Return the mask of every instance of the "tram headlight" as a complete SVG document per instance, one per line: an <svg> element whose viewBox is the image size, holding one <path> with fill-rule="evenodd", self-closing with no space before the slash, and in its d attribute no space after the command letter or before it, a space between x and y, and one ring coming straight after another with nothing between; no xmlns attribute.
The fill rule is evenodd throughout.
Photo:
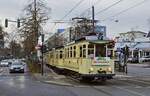
<svg viewBox="0 0 150 96"><path fill-rule="evenodd" d="M112 71L112 68L110 67L109 66L107 70L110 72Z"/></svg>
<svg viewBox="0 0 150 96"><path fill-rule="evenodd" d="M91 71L89 72L93 72L94 70L95 69L91 67L89 70Z"/></svg>

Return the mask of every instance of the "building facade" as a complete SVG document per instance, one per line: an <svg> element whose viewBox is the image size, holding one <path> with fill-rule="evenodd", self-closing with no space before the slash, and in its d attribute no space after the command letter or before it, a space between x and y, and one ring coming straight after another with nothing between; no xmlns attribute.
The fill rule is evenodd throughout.
<svg viewBox="0 0 150 96"><path fill-rule="evenodd" d="M145 61L144 58L148 56L150 56L150 40L147 36L147 33L139 31L129 31L131 32L121 33L120 33L118 37L116 39L116 43L115 48L116 50L120 50L122 48L126 46L128 46L130 51L129 52L129 61L136 62L141 62Z"/></svg>

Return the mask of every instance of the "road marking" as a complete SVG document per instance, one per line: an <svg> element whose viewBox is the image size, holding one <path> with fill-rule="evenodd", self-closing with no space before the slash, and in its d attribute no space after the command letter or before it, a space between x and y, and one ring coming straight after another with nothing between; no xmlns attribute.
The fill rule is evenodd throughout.
<svg viewBox="0 0 150 96"><path fill-rule="evenodd" d="M105 91L101 89L97 88L93 86L92 88L96 90L105 94L109 96L111 96L113 95L106 90L107 91Z"/></svg>
<svg viewBox="0 0 150 96"><path fill-rule="evenodd" d="M144 84L150 85L150 83L146 81L137 80L133 79L129 79L129 80L141 83L146 83Z"/></svg>

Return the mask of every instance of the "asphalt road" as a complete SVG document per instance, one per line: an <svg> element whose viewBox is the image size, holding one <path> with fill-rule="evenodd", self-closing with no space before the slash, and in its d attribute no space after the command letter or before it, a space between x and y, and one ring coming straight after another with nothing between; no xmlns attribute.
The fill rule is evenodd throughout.
<svg viewBox="0 0 150 96"><path fill-rule="evenodd" d="M86 85L84 86L78 86L74 87L68 86L61 86L52 84L48 84L40 82L36 80L29 74L27 70L26 71L24 74L20 73L17 73L9 74L9 72L8 68L2 68L3 70L0 74L0 96L150 96L150 77L147 72L150 72L150 69L139 66L129 66L129 73L130 75L134 74L134 77L130 77L126 78L122 77L123 78L116 78L105 83L101 83L83 84L80 85ZM135 75L136 73L137 72L142 73L140 75L137 73L137 76ZM142 75L145 74L147 75Z"/></svg>

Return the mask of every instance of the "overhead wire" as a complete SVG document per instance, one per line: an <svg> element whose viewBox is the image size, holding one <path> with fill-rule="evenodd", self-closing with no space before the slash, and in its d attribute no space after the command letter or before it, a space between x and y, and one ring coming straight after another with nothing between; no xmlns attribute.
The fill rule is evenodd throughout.
<svg viewBox="0 0 150 96"><path fill-rule="evenodd" d="M125 0L120 0L107 7L96 13L95 15L101 14L103 12L107 10L120 3Z"/></svg>
<svg viewBox="0 0 150 96"><path fill-rule="evenodd" d="M84 1L86 0L81 0L72 8L71 9L71 10L66 13L68 14L66 14L59 20L57 21L61 21L65 19L72 11L73 13L73 9L74 10ZM57 23L54 23L54 27L53 25L51 29L52 30L56 27Z"/></svg>
<svg viewBox="0 0 150 96"><path fill-rule="evenodd" d="M65 18L75 9L84 1L86 0L80 0L68 13L60 19L63 20Z"/></svg>
<svg viewBox="0 0 150 96"><path fill-rule="evenodd" d="M80 12L80 16L86 12L87 11L91 9L91 7L90 7L86 9L81 13ZM98 0L92 5L97 5L103 0Z"/></svg>
<svg viewBox="0 0 150 96"><path fill-rule="evenodd" d="M149 0L144 0L140 2L135 4L135 5L132 6L124 10L123 10L116 14L112 16L105 18L107 19L101 20L104 21L112 17L115 17L120 15L138 6L139 6Z"/></svg>

